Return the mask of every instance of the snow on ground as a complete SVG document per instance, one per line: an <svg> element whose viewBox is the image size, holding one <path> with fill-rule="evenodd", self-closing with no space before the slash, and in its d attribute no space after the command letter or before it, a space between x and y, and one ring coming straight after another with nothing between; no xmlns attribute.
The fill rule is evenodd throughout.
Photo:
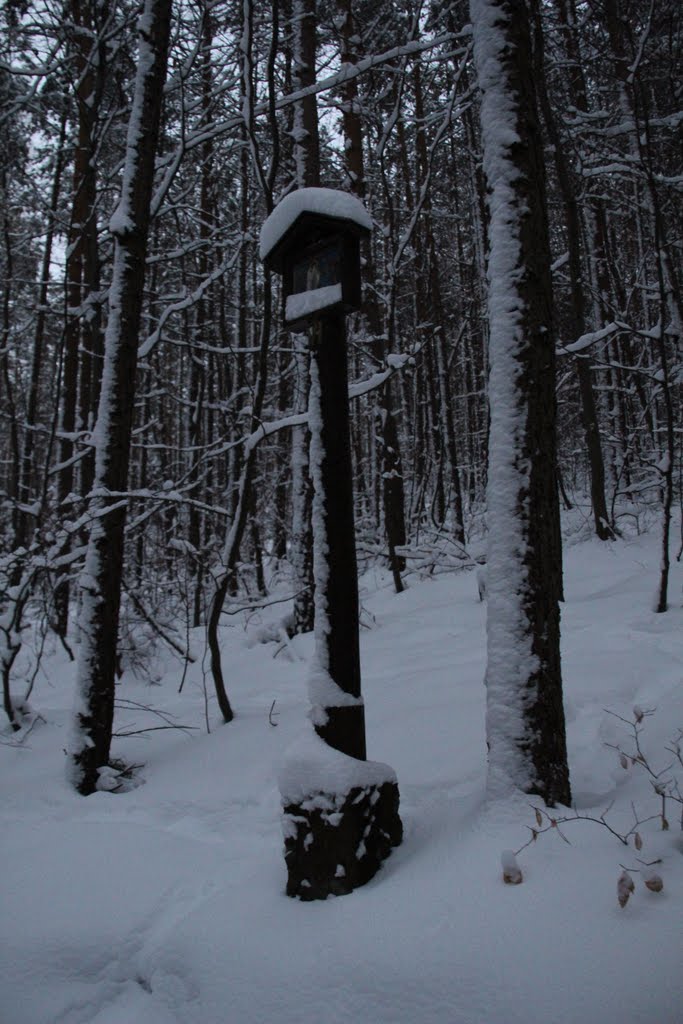
<svg viewBox="0 0 683 1024"><path fill-rule="evenodd" d="M5 1024L482 1024L675 1024L683 1020L683 839L673 805L669 832L653 821L642 826L643 850L626 849L601 826L581 821L564 825L569 846L552 830L519 855L525 883L507 887L501 880L500 853L526 843L534 817L527 799L486 806L484 712L485 605L478 603L475 574L462 571L413 585L398 598L379 573L364 577L364 619L373 625L361 635L369 756L396 768L401 790L405 840L370 885L348 896L307 905L286 897L277 776L285 750L305 726L305 685L311 638L296 638L292 654L255 641L259 630L229 617L223 636L227 684L238 717L221 727L213 699L208 702L212 733L206 734L201 666L194 666L179 696L180 664L169 660L159 686L123 677L120 695L164 709L195 732L160 731L116 741L115 755L140 763L144 784L127 793L77 797L64 782L64 754L75 673L61 652L46 657L31 703L43 716L20 748L5 730L0 747L0 1020ZM628 730L604 708L630 719L634 704L658 712L645 720L644 746L656 762L666 763L665 745L683 725L682 566L673 565L670 612L657 616L650 611L659 560L658 537L654 534L612 544L578 543L567 550L563 645L569 747L574 798L581 812L599 814L614 800L608 821L628 831L633 803L643 818L659 809L642 768L623 769L609 743L628 743ZM634 872L636 891L623 910L615 897L620 864L637 869L638 859L662 858L663 893L648 892ZM160 724L140 712L117 717L117 728Z"/></svg>

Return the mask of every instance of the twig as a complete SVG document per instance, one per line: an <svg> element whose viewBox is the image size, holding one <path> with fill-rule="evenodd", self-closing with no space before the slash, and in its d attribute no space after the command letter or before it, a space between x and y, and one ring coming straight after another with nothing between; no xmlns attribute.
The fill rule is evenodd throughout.
<svg viewBox="0 0 683 1024"><path fill-rule="evenodd" d="M139 613L157 635L181 657L194 664L195 659L192 655L189 650L185 650L179 643L166 633L147 611L140 600L134 592L123 581L122 586L125 592L130 598Z"/></svg>
<svg viewBox="0 0 683 1024"><path fill-rule="evenodd" d="M34 714L33 718L23 734L8 742L9 741L0 740L0 744L20 749L27 749L24 744L39 721L46 725L46 720L39 714Z"/></svg>
<svg viewBox="0 0 683 1024"><path fill-rule="evenodd" d="M580 813L574 809L574 814L556 818L551 817L545 809L532 805L536 817L537 829L527 825L532 834L531 838L516 851L515 856L537 840L538 836L554 829L567 844L572 845L559 827L574 821L587 821L604 826L607 830L624 845L628 846L630 837L638 835L638 830L641 825L653 820L661 818L659 814L650 815L644 819L639 819L633 804L632 809L634 816L634 824L628 832L622 834L612 827L606 818L612 806L611 802L599 817ZM543 819L547 819L548 824L543 826Z"/></svg>
<svg viewBox="0 0 683 1024"><path fill-rule="evenodd" d="M119 698L115 703L115 707L124 710L136 709L158 716L169 728L185 728L189 729L194 727L181 725L173 721L173 716L168 713L163 712L148 705L143 704L127 698Z"/></svg>
<svg viewBox="0 0 683 1024"><path fill-rule="evenodd" d="M180 725L164 725L133 730L122 732L114 732L112 735L117 738L121 738L128 737L154 731L159 731L164 730L175 729L183 731L195 730L199 727L178 724Z"/></svg>
<svg viewBox="0 0 683 1024"><path fill-rule="evenodd" d="M262 600L244 601L234 606L228 608L224 608L222 614L233 616L245 611L259 611L270 606L289 602L296 599L303 590L280 598L274 598L267 600Z"/></svg>

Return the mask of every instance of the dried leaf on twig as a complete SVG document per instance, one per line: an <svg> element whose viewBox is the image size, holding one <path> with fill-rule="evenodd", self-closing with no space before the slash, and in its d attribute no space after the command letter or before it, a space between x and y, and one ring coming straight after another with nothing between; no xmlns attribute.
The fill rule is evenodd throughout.
<svg viewBox="0 0 683 1024"><path fill-rule="evenodd" d="M631 894L633 893L635 886L632 878L628 871L624 869L618 880L617 887L617 893L619 905L623 908L627 903Z"/></svg>

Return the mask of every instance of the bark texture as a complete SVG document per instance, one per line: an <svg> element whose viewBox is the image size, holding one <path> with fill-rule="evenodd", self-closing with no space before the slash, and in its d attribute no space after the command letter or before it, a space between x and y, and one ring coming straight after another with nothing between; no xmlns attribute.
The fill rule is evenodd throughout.
<svg viewBox="0 0 683 1024"><path fill-rule="evenodd" d="M126 509L126 501L107 496L127 488L138 342L145 275L145 262L156 151L170 30L171 0L147 0L139 24L139 56L132 111L129 123L121 199L110 226L116 242L105 344L105 363L96 431L95 497L90 505L93 518L82 583L83 605L74 730L69 752L70 778L84 796L96 790L100 768L108 764L113 723L115 672Z"/></svg>
<svg viewBox="0 0 683 1024"><path fill-rule="evenodd" d="M543 160L533 80L528 16L525 4L471 0L475 55L482 100L481 122L490 216L489 295L491 419L488 502L489 550L488 589L487 736L489 751L489 787L492 796L501 796L514 787L542 796L549 805L570 802L561 678L559 601L562 577L556 470L555 350Z"/></svg>
<svg viewBox="0 0 683 1024"><path fill-rule="evenodd" d="M359 643L359 606L354 521L345 330L344 317L335 313L327 313L311 326L312 356L315 370L310 414L312 465L315 492L313 526L316 616L315 621L316 656L321 667L343 693L353 698L354 702L324 707L325 722L316 722L316 730L328 744L352 757L366 759L364 712L361 696L361 677Z"/></svg>
<svg viewBox="0 0 683 1024"><path fill-rule="evenodd" d="M320 793L301 803L285 805L285 859L288 871L287 895L309 901L347 894L370 881L393 848L401 843L403 831L399 812L399 792L396 783L387 782L380 786L357 787L342 795Z"/></svg>

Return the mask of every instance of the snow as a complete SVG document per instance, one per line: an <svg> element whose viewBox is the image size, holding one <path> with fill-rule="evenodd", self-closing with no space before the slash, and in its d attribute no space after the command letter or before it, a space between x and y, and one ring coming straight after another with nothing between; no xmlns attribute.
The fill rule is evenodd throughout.
<svg viewBox="0 0 683 1024"><path fill-rule="evenodd" d="M323 794L347 795L351 789L378 786L388 782L397 782L395 771L388 766L377 762L357 760L329 747L310 727L288 750L279 775L279 788L284 804L294 803L298 804L310 797L316 798Z"/></svg>
<svg viewBox="0 0 683 1024"><path fill-rule="evenodd" d="M671 462L670 453L666 452L658 463L657 463L655 468L663 475L667 474L671 467Z"/></svg>
<svg viewBox="0 0 683 1024"><path fill-rule="evenodd" d="M314 554L315 608L315 625L316 647L319 652L327 652L327 636L330 631L326 594L329 575L326 505L322 479L322 469L325 453L322 442L322 420L320 378L317 360L311 359L310 366L309 411L308 422L311 435L309 448L310 474L313 483L312 518ZM329 662L325 657L320 666L326 671L329 667Z"/></svg>
<svg viewBox="0 0 683 1024"><path fill-rule="evenodd" d="M489 536L487 561L488 655L486 675L490 794L499 798L514 789L546 794L549 801L570 799L562 710L559 663L559 586L548 581L547 600L539 601L536 589L544 568L538 552L552 549L559 511L554 476L554 398L554 382L553 334L548 253L542 190L533 166L540 152L541 140L524 84L529 58L527 50L529 30L522 9L492 0L470 0L475 63L481 94L481 128L489 220L488 241L489 399L490 421L486 511Z"/></svg>
<svg viewBox="0 0 683 1024"><path fill-rule="evenodd" d="M575 341L566 345L558 347L558 354L562 354L566 352L578 352L583 351L599 341L603 340L619 330L619 325L615 323L610 323L599 330L587 333L583 335Z"/></svg>
<svg viewBox="0 0 683 1024"><path fill-rule="evenodd" d="M308 690L311 703L311 718L315 725L326 725L328 718L325 708L359 706L363 704L363 697L357 697L342 690L326 669L322 667L321 662L327 658L327 645L325 640L312 661L308 677Z"/></svg>
<svg viewBox="0 0 683 1024"><path fill-rule="evenodd" d="M120 238L136 229L133 198L140 157L139 144L146 129L144 106L144 83L147 76L153 72L155 57L152 42L153 23L155 15L151 5L147 2L137 22L139 48L138 52L133 103L128 124L126 143L126 154L119 202L109 222L109 231Z"/></svg>
<svg viewBox="0 0 683 1024"><path fill-rule="evenodd" d="M115 250L104 344L104 359L97 419L90 440L96 449L93 497L88 510L92 520L84 572L81 581L80 631L82 635L72 728L68 742L68 777L75 786L83 781L83 767L79 760L87 748L93 746L91 735L93 715L92 675L97 643L95 624L101 608L105 604L98 582L101 576L99 549L103 536L102 515L111 514L115 507L106 497L107 491L125 483L125 474L114 468L122 456L112 460L112 439L122 413L117 404L118 387L116 381L121 372L122 348L131 341L124 336L123 312L125 281L130 269L131 251L122 247L121 240L128 233L142 231L141 210L136 211L135 194L139 188L142 156L139 145L148 128L146 124L145 97L149 90L147 86L155 72L154 21L159 14L152 0L147 0L138 21L139 44L133 100L126 137L126 152L119 203L110 221L110 229L117 239ZM126 323L127 331L135 330L130 323Z"/></svg>
<svg viewBox="0 0 683 1024"><path fill-rule="evenodd" d="M116 208L109 221L109 231L114 235L123 236L133 231L135 226L133 220L124 204L122 204Z"/></svg>
<svg viewBox="0 0 683 1024"><path fill-rule="evenodd" d="M386 355L385 359L387 366L393 369L398 370L402 369L411 358L409 354L405 353L390 353Z"/></svg>
<svg viewBox="0 0 683 1024"><path fill-rule="evenodd" d="M484 690L486 605L478 602L475 572L464 570L425 580L397 597L383 572L371 571L361 580L365 620L375 624L360 633L369 756L397 769L406 837L370 884L350 895L310 905L286 898L279 775L283 761L299 753L285 789L304 787L308 698L305 681L314 638L294 637L292 659L274 643L248 645L251 632L283 615L281 604L248 619L228 616L220 638L236 720L222 727L214 698L208 692L210 735L204 728L204 682L200 661L190 666L182 694L177 693L183 666L168 655L155 668L156 686L125 673L117 694L169 713L194 732L161 731L115 740L114 755L144 766L134 791L79 797L67 786L62 766L76 671L57 644L48 649L30 700L39 718L20 746L6 729L0 737L0 827L3 880L0 889L0 1020L13 1024L429 1024L679 1024L683 1000L680 965L683 911L683 842L676 805L669 805L670 831L662 832L655 820L641 825L643 849L626 848L600 825L583 822L565 825L569 846L552 829L516 855L524 882L507 886L502 879L502 851L519 851L536 822L527 797L487 801ZM622 768L613 743L628 747L628 730L605 707L631 720L634 706L657 713L642 720L644 750L663 766L672 759L664 749L683 722L681 659L683 565L672 560L672 609L658 616L648 609L661 558L659 532L609 544L577 541L567 548L562 643L570 762L575 801L582 813L600 814L613 802L607 819L628 830L632 801L643 818L660 806L641 767ZM151 715L120 709L115 724L121 732L159 723ZM649 891L638 858L658 863L662 892ZM623 910L616 900L622 863L636 885ZM202 630L191 637L196 655L202 652ZM580 512L564 526L580 534Z"/></svg>
<svg viewBox="0 0 683 1024"><path fill-rule="evenodd" d="M340 302L342 298L342 283L338 283L290 295L286 298L285 321L294 321Z"/></svg>
<svg viewBox="0 0 683 1024"><path fill-rule="evenodd" d="M334 189L312 187L299 189L290 193L281 200L263 224L260 236L260 260L266 259L302 213L312 213L349 220L368 230L372 229L371 217L360 200L349 193Z"/></svg>
<svg viewBox="0 0 683 1024"><path fill-rule="evenodd" d="M503 873L503 880L508 884L521 884L523 877L515 852L511 850L504 850L501 855L501 865Z"/></svg>
<svg viewBox="0 0 683 1024"><path fill-rule="evenodd" d="M519 174L510 148L521 140L518 133L519 111L508 81L510 72L505 57L507 44L505 26L514 16L511 9L489 0L470 0L477 79L481 90L481 118L484 168L488 187L487 201L490 214L488 277L489 350L490 360L489 387L490 429L487 517L489 532L487 595L489 610L488 661L486 677L488 735L490 743L489 787L492 795L502 796L515 786L527 790L536 782L525 710L529 680L538 673L539 663L521 597L528 591L526 559L529 515L525 495L529 495L531 462L525 452L527 405L519 391L520 357L527 343L523 329L523 300L520 289L521 244L520 239L521 212L515 185Z"/></svg>
<svg viewBox="0 0 683 1024"><path fill-rule="evenodd" d="M319 726L326 725L328 718L326 708L364 704L362 698L351 695L342 690L329 673L329 660L328 637L330 630L327 600L327 586L329 574L327 527L328 518L322 481L322 466L325 454L322 444L322 420L320 400L320 381L317 361L312 358L310 367L309 414L310 441L309 452L311 477L313 482L312 515L314 557L313 561L315 618L315 653L312 659L308 677L308 691L311 705L310 717L313 724Z"/></svg>

